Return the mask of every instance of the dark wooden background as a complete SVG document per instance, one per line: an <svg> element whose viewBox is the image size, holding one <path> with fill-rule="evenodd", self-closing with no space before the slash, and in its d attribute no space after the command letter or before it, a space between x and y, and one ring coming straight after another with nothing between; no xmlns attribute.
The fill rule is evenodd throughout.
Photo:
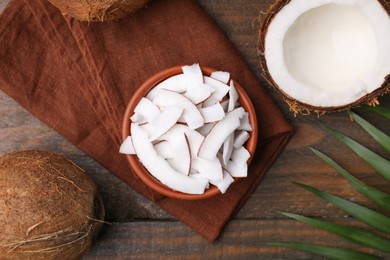
<svg viewBox="0 0 390 260"><path fill-rule="evenodd" d="M348 247L370 251L353 245L325 232L283 217L278 211L286 211L303 214L350 225L361 225L340 210L292 184L292 181L306 183L342 196L350 200L375 208L372 203L366 201L340 176L311 152L308 147L315 147L336 159L344 167L365 182L390 193L390 184L380 177L365 163L343 145L321 129L319 123L322 122L340 130L385 157L390 158L388 154L354 123L350 122L346 112L326 115L318 119L316 115L294 117L278 95L268 88L271 95L281 107L288 118L295 126L297 132L256 191L234 218L229 223L221 236L214 244L210 244L197 234L152 203L136 193L90 158L76 148L55 132L39 121L10 98L0 91L0 154L25 149L46 149L64 154L85 169L99 185L107 211L107 221L113 223L105 227L91 250L84 259L142 259L146 258L179 259L213 259L217 258L240 259L318 259L311 255L287 249L268 246L266 242L289 241ZM199 2L214 19L241 53L259 79L264 82L259 74L256 41L260 15L275 0L200 0ZM385 132L390 133L390 123L364 108L357 111ZM390 108L390 96L381 99L381 104ZM9 0L0 0L0 12L4 7Z"/></svg>

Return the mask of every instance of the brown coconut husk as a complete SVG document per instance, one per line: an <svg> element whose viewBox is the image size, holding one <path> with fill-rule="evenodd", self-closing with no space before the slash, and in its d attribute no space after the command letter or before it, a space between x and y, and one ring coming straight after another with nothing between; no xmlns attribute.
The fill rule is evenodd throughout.
<svg viewBox="0 0 390 260"><path fill-rule="evenodd" d="M294 113L295 116L299 114L304 115L308 115L314 112L319 116L331 112L337 112L351 109L366 104L372 106L380 105L378 98L390 92L390 75L387 75L381 87L352 103L341 106L333 107L318 107L303 103L293 98L284 92L275 82L270 74L265 57L265 40L269 26L275 16L284 6L288 4L292 0L278 0L273 4L271 5L266 13L260 13L260 17L261 23L258 36L258 54L260 58L260 67L263 77L271 87L273 87L276 91L282 95L284 101L288 104L290 111ZM390 16L390 9L389 0L377 0L384 8Z"/></svg>
<svg viewBox="0 0 390 260"><path fill-rule="evenodd" d="M0 157L0 221L1 225L0 240L0 259L77 259L90 249L93 239L98 233L103 223L104 215L104 207L96 185L86 173L73 163L62 156L54 153L41 151L23 151L13 153Z"/></svg>
<svg viewBox="0 0 390 260"><path fill-rule="evenodd" d="M150 0L48 0L61 11L63 15L69 15L81 21L103 21L116 20L125 17L134 12L140 9L146 5Z"/></svg>

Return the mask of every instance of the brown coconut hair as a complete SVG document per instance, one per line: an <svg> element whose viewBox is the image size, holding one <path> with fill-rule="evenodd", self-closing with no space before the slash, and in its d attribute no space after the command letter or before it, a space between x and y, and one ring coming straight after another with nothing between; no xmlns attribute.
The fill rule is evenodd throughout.
<svg viewBox="0 0 390 260"><path fill-rule="evenodd" d="M102 21L116 20L125 17L130 14L140 9L146 5L150 0L49 0L52 4L58 8L64 15L69 15L79 20L84 21L97 21L104 22Z"/></svg>
<svg viewBox="0 0 390 260"><path fill-rule="evenodd" d="M90 177L78 166L63 156L52 152L31 150L32 151L20 151L0 157L0 221L2 225L0 235L0 258L11 259L77 259L90 249L93 240L98 233L104 221L104 206L96 185Z"/></svg>

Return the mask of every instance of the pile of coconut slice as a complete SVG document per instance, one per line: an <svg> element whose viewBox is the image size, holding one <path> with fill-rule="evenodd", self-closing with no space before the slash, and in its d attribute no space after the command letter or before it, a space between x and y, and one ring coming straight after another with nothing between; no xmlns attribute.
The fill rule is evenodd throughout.
<svg viewBox="0 0 390 260"><path fill-rule="evenodd" d="M247 132L252 131L247 112L240 105L238 101L239 96L229 73L220 71L212 73L210 77L203 75L199 64L182 67L183 73L171 77L158 84L144 97L138 103L131 118L131 135L126 138L120 148L120 153L136 155L145 168L157 179L163 184L174 190L189 194L203 194L210 184L217 186L221 193L225 193L227 189L233 181L233 177L247 177L248 162L250 155L244 145L251 135Z"/></svg>

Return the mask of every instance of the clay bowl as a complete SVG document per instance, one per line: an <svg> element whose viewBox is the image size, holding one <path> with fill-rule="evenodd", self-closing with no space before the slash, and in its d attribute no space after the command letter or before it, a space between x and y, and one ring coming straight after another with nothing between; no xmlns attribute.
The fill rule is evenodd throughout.
<svg viewBox="0 0 390 260"><path fill-rule="evenodd" d="M139 161L136 155L126 155L131 168L134 172L148 187L157 192L168 197L185 200L197 200L209 198L221 194L216 186L211 185L209 189L206 189L204 194L199 195L187 194L173 190L161 183L148 172ZM122 139L125 140L127 136L131 135L130 130L130 123L131 125L130 117L134 114L134 110L139 101L143 97L155 86L162 81L172 76L182 73L181 66L176 66L164 70L151 77L143 83L133 95L127 106L124 116L122 128ZM255 152L258 138L258 127L257 120L254 108L249 98L241 86L236 82L234 82L239 96L239 101L241 105L249 114L249 119L253 130L250 134L250 137L246 144L247 149L251 155L250 159L248 160L248 164L250 163ZM201 66L203 74L209 76L212 72L216 71L216 69L208 67ZM238 177L235 181L238 181Z"/></svg>

